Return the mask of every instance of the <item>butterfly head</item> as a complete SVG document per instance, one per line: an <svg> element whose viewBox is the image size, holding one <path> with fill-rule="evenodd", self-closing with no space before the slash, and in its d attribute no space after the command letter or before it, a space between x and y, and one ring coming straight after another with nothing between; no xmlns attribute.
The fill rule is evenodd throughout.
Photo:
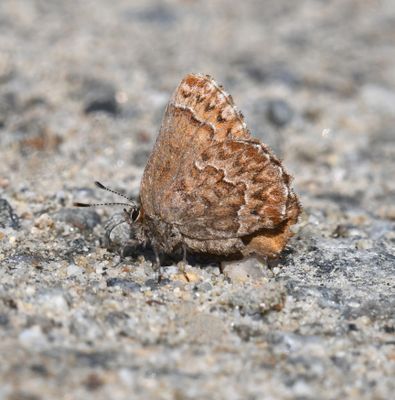
<svg viewBox="0 0 395 400"><path fill-rule="evenodd" d="M138 205L137 204L133 204L129 209L124 209L124 213L126 221L131 225L142 222L143 212L142 208Z"/></svg>

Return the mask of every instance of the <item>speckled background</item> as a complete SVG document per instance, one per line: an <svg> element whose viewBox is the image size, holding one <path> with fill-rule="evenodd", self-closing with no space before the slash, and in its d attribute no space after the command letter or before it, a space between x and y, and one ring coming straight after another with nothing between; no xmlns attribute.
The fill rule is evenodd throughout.
<svg viewBox="0 0 395 400"><path fill-rule="evenodd" d="M395 4L393 0L271 1L180 0L164 1L89 0L77 2L33 0L0 1L0 400L82 399L389 399L395 393ZM119 217L115 208L74 209L72 201L115 201L114 197L93 187L95 179L136 198L143 168L160 126L161 117L168 98L183 76L191 71L211 74L234 98L252 132L275 150L291 173L305 210L279 263L269 268L255 260L226 266L222 275L216 262L193 260L186 270L189 284L172 259L164 269L164 281L158 286L151 265L150 251L129 251L132 256L121 260L118 250L127 234L124 224L113 231L113 251L105 249L106 223Z"/></svg>

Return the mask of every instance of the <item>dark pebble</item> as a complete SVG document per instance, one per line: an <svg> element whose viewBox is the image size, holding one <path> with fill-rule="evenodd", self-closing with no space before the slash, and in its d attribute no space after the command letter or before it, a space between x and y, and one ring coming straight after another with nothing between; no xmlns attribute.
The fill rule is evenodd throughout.
<svg viewBox="0 0 395 400"><path fill-rule="evenodd" d="M132 19L147 23L167 25L171 24L175 22L177 18L177 16L173 8L166 6L162 4L157 4L159 5L149 6L136 12L134 8L131 10L125 13L126 17Z"/></svg>
<svg viewBox="0 0 395 400"><path fill-rule="evenodd" d="M93 351L92 352L86 351L78 351L78 349L75 353L76 361L80 367L98 368L97 367L103 368L108 367L115 356L114 353L109 352L105 352Z"/></svg>
<svg viewBox="0 0 395 400"><path fill-rule="evenodd" d="M202 292L208 292L212 290L213 289L212 285L208 282L205 282L195 285L194 290Z"/></svg>
<svg viewBox="0 0 395 400"><path fill-rule="evenodd" d="M3 228L10 227L14 229L18 229L20 227L19 218L14 212L11 206L8 202L7 200L3 199L0 198L0 227Z"/></svg>
<svg viewBox="0 0 395 400"><path fill-rule="evenodd" d="M283 100L271 100L268 104L267 113L267 117L270 122L276 126L282 127L288 124L292 119L294 113L288 103Z"/></svg>
<svg viewBox="0 0 395 400"><path fill-rule="evenodd" d="M244 69L249 78L258 83L269 82L280 82L288 86L299 86L301 83L301 79L295 75L292 71L288 70L282 66L276 65L263 66L259 65L253 65L247 64ZM237 64L245 64L245 60L238 60Z"/></svg>
<svg viewBox="0 0 395 400"><path fill-rule="evenodd" d="M158 282L158 279L149 279L145 282L145 286L149 287L152 290L157 290L159 287L164 286L170 283L171 282L169 279L165 278Z"/></svg>
<svg viewBox="0 0 395 400"><path fill-rule="evenodd" d="M353 323L349 323L348 326L348 330L351 331L358 331L358 329L357 325Z"/></svg>
<svg viewBox="0 0 395 400"><path fill-rule="evenodd" d="M37 374L45 377L49 375L48 371L45 365L39 364L34 364L30 366L31 371Z"/></svg>
<svg viewBox="0 0 395 400"><path fill-rule="evenodd" d="M9 324L9 320L8 316L4 314L0 314L0 326L5 327Z"/></svg>
<svg viewBox="0 0 395 400"><path fill-rule="evenodd" d="M11 92L7 92L9 93L4 93L0 95L0 122L1 126L5 126L7 118L13 112L17 112L18 106L18 104L17 99L15 94Z"/></svg>
<svg viewBox="0 0 395 400"><path fill-rule="evenodd" d="M107 287L114 287L116 286L127 292L136 292L140 290L141 286L137 283L133 281L127 279L117 278L111 278L106 281L107 285Z"/></svg>
<svg viewBox="0 0 395 400"><path fill-rule="evenodd" d="M94 210L90 209L68 208L63 208L55 213L53 216L55 220L62 221L67 223L81 230L91 230L101 222L100 217Z"/></svg>
<svg viewBox="0 0 395 400"><path fill-rule="evenodd" d="M42 256L38 254L32 254L21 252L23 253L17 253L12 255L4 260L3 261L3 265L8 267L12 269L25 267L29 267L40 268L40 267L44 260Z"/></svg>
<svg viewBox="0 0 395 400"><path fill-rule="evenodd" d="M383 328L384 332L392 334L395 333L395 328L394 326L386 325Z"/></svg>
<svg viewBox="0 0 395 400"><path fill-rule="evenodd" d="M255 66L246 66L245 71L250 78L257 82L263 82L266 78L267 80L267 74L265 70L263 68Z"/></svg>
<svg viewBox="0 0 395 400"><path fill-rule="evenodd" d="M87 79L83 84L83 88L82 88L84 100L84 111L86 114L98 112L103 112L112 115L116 115L119 111L118 104L115 97L116 91L112 84L95 79Z"/></svg>
<svg viewBox="0 0 395 400"><path fill-rule="evenodd" d="M97 374L93 373L92 373L90 374L89 374L84 383L85 387L90 391L94 391L99 389L104 383L104 382Z"/></svg>
<svg viewBox="0 0 395 400"><path fill-rule="evenodd" d="M71 241L68 241L68 245L67 254L73 255L78 254L84 254L90 251L90 247L88 243L82 238L78 238Z"/></svg>
<svg viewBox="0 0 395 400"><path fill-rule="evenodd" d="M263 332L257 329L246 324L238 324L233 327L233 331L240 337L240 339L246 342L250 341L250 339L260 336L263 336Z"/></svg>

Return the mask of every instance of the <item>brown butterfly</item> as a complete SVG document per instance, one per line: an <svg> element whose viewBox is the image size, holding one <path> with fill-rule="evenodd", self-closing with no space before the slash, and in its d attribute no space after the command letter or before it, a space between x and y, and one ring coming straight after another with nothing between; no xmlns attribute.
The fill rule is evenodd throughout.
<svg viewBox="0 0 395 400"><path fill-rule="evenodd" d="M150 243L155 252L158 266L160 252L171 254L181 247L184 251L184 259L187 251L224 256L247 256L251 254L272 258L281 252L292 234L290 227L297 222L301 209L298 199L290 186L291 178L280 162L267 146L251 136L245 124L243 116L236 108L232 99L211 77L199 74L190 74L183 79L168 103L158 137L143 174L140 190L140 207L132 206L128 213L128 220L141 243ZM88 206L82 203L75 203L80 206Z"/></svg>

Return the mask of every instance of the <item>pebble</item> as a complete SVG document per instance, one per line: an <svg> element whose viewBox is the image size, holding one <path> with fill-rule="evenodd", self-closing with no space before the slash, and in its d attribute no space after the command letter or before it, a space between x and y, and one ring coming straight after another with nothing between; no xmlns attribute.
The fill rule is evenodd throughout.
<svg viewBox="0 0 395 400"><path fill-rule="evenodd" d="M44 213L37 218L34 223L34 226L40 229L51 228L54 226L54 222L53 220L48 214Z"/></svg>
<svg viewBox="0 0 395 400"><path fill-rule="evenodd" d="M116 98L116 91L114 87L111 83L100 80L95 78L91 78L84 81L83 88L83 96L85 97L84 104L84 112L87 114L99 112L103 112L112 115L116 115L119 111L119 107Z"/></svg>
<svg viewBox="0 0 395 400"><path fill-rule="evenodd" d="M239 261L223 262L222 263L224 275L228 277L233 283L241 284L248 281L260 279L265 276L264 271L267 267L261 264L261 262L255 258L251 257Z"/></svg>
<svg viewBox="0 0 395 400"><path fill-rule="evenodd" d="M44 310L48 311L55 314L68 312L69 307L68 303L63 294L56 291L49 290L48 292L39 295L38 300Z"/></svg>
<svg viewBox="0 0 395 400"><path fill-rule="evenodd" d="M27 347L32 349L35 347L40 347L46 344L46 337L43 332L40 326L39 325L35 325L31 327L20 332L19 336L18 337L21 344Z"/></svg>
<svg viewBox="0 0 395 400"><path fill-rule="evenodd" d="M99 224L101 220L99 215L96 211L91 209L69 208L63 208L58 211L51 216L55 220L65 222L81 230L92 230L95 226Z"/></svg>
<svg viewBox="0 0 395 400"><path fill-rule="evenodd" d="M273 124L278 127L283 127L290 123L293 117L294 112L290 106L286 101L282 100L272 100L268 102L267 113L267 117L269 121Z"/></svg>
<svg viewBox="0 0 395 400"><path fill-rule="evenodd" d="M141 285L131 280L120 278L110 278L106 280L107 286L108 287L118 287L122 289L123 291L128 292L136 292L140 291L141 287Z"/></svg>
<svg viewBox="0 0 395 400"><path fill-rule="evenodd" d="M84 270L78 266L74 264L71 264L67 266L67 268L66 272L69 277L82 274Z"/></svg>
<svg viewBox="0 0 395 400"><path fill-rule="evenodd" d="M19 218L18 217L15 213L10 204L7 200L0 198L0 228L5 228L9 227L14 229L18 229L20 226Z"/></svg>

